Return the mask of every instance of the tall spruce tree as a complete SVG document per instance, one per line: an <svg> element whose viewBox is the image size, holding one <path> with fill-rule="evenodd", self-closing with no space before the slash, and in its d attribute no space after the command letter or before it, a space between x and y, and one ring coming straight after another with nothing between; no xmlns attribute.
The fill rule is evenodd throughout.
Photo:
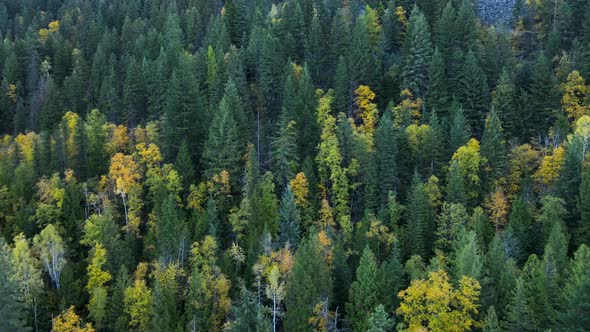
<svg viewBox="0 0 590 332"><path fill-rule="evenodd" d="M410 89L414 96L421 97L427 93L429 67L433 51L428 24L424 15L415 5L411 13L407 30L406 39L403 46L404 62L402 73L404 87Z"/></svg>
<svg viewBox="0 0 590 332"><path fill-rule="evenodd" d="M432 250L432 244L434 229L434 220L433 211L427 194L425 190L424 185L420 180L416 173L412 180L412 185L409 192L407 208L408 212L407 228L408 236L408 242L407 244L409 252L413 255L419 255L423 257L428 257Z"/></svg>

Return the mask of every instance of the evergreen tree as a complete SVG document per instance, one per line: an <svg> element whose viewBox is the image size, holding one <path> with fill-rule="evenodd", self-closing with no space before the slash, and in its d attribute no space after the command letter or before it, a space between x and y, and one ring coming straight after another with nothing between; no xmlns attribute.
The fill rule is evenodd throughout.
<svg viewBox="0 0 590 332"><path fill-rule="evenodd" d="M558 106L554 79L550 62L543 52L538 57L532 69L532 75L531 79L529 107L527 109L530 113L521 115L531 135L536 136L547 131L548 124L552 122L547 120L552 118L553 112Z"/></svg>
<svg viewBox="0 0 590 332"><path fill-rule="evenodd" d="M352 278L350 268L347 262L347 256L342 241L337 241L334 246L333 252L334 258L334 262L332 270L333 280L333 292L334 298L332 302L335 307L343 309L348 299L350 284L351 286Z"/></svg>
<svg viewBox="0 0 590 332"><path fill-rule="evenodd" d="M378 265L370 248L367 246L363 251L356 273L356 279L351 285L349 297L349 301L346 305L346 312L351 324L353 331L365 331L369 326L368 318L379 303L379 293L381 286L378 270Z"/></svg>
<svg viewBox="0 0 590 332"><path fill-rule="evenodd" d="M292 269L287 285L285 303L287 310L284 322L285 329L296 331L304 331L309 329L308 321L312 314L315 305L331 297L332 289L332 282L329 269L323 254L321 244L317 235L313 235L308 238L303 240L295 255L295 263Z"/></svg>
<svg viewBox="0 0 590 332"><path fill-rule="evenodd" d="M447 76L445 70L445 60L442 53L437 46L434 52L429 68L429 85L428 92L426 95L426 103L428 107L434 110L443 117L448 116L448 109L450 101L449 90L448 92L449 84L447 81Z"/></svg>
<svg viewBox="0 0 590 332"><path fill-rule="evenodd" d="M416 173L413 179L408 198L408 222L407 226L408 238L408 246L409 252L413 255L419 255L426 258L431 252L434 227L434 219L431 205L423 184Z"/></svg>
<svg viewBox="0 0 590 332"><path fill-rule="evenodd" d="M202 158L205 168L205 174L208 178L224 170L228 171L230 175L238 175L239 165L242 148L239 143L238 126L231 109L228 100L224 98L220 103L218 112L215 113L209 129L208 139L203 149L203 154Z"/></svg>
<svg viewBox="0 0 590 332"><path fill-rule="evenodd" d="M13 277L14 272L10 258L10 251L8 245L0 237L0 264L3 268L0 271L0 314L3 318L0 321L0 330L7 331L13 331L18 332L31 330L27 327L26 316L26 309L19 300L19 295L17 285Z"/></svg>
<svg viewBox="0 0 590 332"><path fill-rule="evenodd" d="M389 318L389 317L383 306L384 305L378 305L374 311L371 315L368 320L368 332L383 332L390 331L393 327L393 320Z"/></svg>
<svg viewBox="0 0 590 332"><path fill-rule="evenodd" d="M280 187L284 188L297 172L298 164L298 152L297 139L298 135L297 128L297 123L291 119L291 115L286 108L283 108L281 115L277 124L277 135L272 143L273 147L272 155L273 159L273 172L277 180Z"/></svg>
<svg viewBox="0 0 590 332"><path fill-rule="evenodd" d="M168 160L172 160L177 156L180 146L185 138L194 157L199 155L201 139L204 136L206 119L203 110L203 105L200 94L199 89L192 65L193 59L185 54L181 59L178 69L173 71L166 95L165 113L165 117L163 125L164 147L164 153Z"/></svg>
<svg viewBox="0 0 590 332"><path fill-rule="evenodd" d="M387 202L390 193L395 191L397 180L397 167L396 162L397 154L396 135L394 126L391 117L391 113L387 112L380 120L375 133L375 143L377 171L379 175L380 205L383 208Z"/></svg>
<svg viewBox="0 0 590 332"><path fill-rule="evenodd" d="M182 178L185 190L194 180L195 178L195 169L190 153L187 141L184 139L179 148L174 165L175 169Z"/></svg>
<svg viewBox="0 0 590 332"><path fill-rule="evenodd" d="M511 301L507 309L507 316L504 324L507 330L512 331L534 331L536 327L533 322L531 311L527 303L525 286L525 283L522 277L517 277L515 288L513 292Z"/></svg>
<svg viewBox="0 0 590 332"><path fill-rule="evenodd" d="M164 268L172 262L182 262L188 249L188 240L186 237L186 231L184 223L177 208L174 196L171 195L166 198L162 204L161 211L156 226L156 235L157 249L159 260Z"/></svg>
<svg viewBox="0 0 590 332"><path fill-rule="evenodd" d="M492 102L493 108L497 113L501 123L510 137L518 137L521 126L521 120L517 112L516 103L516 93L514 84L509 72L505 67L498 80Z"/></svg>
<svg viewBox="0 0 590 332"><path fill-rule="evenodd" d="M404 81L403 86L409 89L415 96L420 97L424 96L427 92L428 74L429 67L431 60L433 49L430 39L430 33L428 30L428 24L424 15L415 5L410 16L406 39L403 46L405 61L403 68L402 75Z"/></svg>
<svg viewBox="0 0 590 332"><path fill-rule="evenodd" d="M449 132L448 155L450 156L460 147L466 144L471 136L471 130L464 112L462 107L456 104L452 107L451 118L451 122Z"/></svg>
<svg viewBox="0 0 590 332"><path fill-rule="evenodd" d="M522 196L519 196L513 203L512 210L509 219L508 232L514 237L515 243L515 248L508 249L513 253L513 257L519 261L528 256L531 251L533 245L532 241L535 239L530 237L532 228L532 218L529 212L529 208L526 202Z"/></svg>
<svg viewBox="0 0 590 332"><path fill-rule="evenodd" d="M492 109L486 118L481 147L481 154L487 161L489 169L488 174L488 181L493 181L498 179L504 175L507 164L506 145L503 133L502 124L495 109Z"/></svg>
<svg viewBox="0 0 590 332"><path fill-rule="evenodd" d="M279 209L279 227L280 243L289 243L291 248L296 250L300 240L300 228L301 218L295 202L295 196L289 184L284 191Z"/></svg>
<svg viewBox="0 0 590 332"><path fill-rule="evenodd" d="M406 285L406 278L403 267L401 254L397 244L395 243L390 255L381 265L379 271L381 287L380 295L381 294L380 304L381 302L387 312L393 312L399 305L399 300L397 296L391 296L398 294Z"/></svg>
<svg viewBox="0 0 590 332"><path fill-rule="evenodd" d="M449 203L467 204L467 198L464 181L461 175L460 169L457 161L453 161L450 166L448 175L447 180L446 197L446 201Z"/></svg>
<svg viewBox="0 0 590 332"><path fill-rule="evenodd" d="M459 77L457 96L458 100L461 104L470 125L474 128L480 128L481 123L490 103L487 81L485 74L480 67L473 51L469 51L466 56Z"/></svg>
<svg viewBox="0 0 590 332"><path fill-rule="evenodd" d="M581 183L579 188L578 203L578 208L580 212L580 224L578 227L576 234L576 242L580 244L583 243L590 245L590 168L587 168L583 175Z"/></svg>

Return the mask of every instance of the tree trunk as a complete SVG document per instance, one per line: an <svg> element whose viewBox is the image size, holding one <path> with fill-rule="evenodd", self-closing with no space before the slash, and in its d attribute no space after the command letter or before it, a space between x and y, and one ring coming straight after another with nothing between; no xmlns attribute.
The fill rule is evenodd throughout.
<svg viewBox="0 0 590 332"><path fill-rule="evenodd" d="M125 217L126 227L126 231L128 235L129 233L129 228L128 213L125 196L124 194L121 195L123 201L124 207Z"/></svg>

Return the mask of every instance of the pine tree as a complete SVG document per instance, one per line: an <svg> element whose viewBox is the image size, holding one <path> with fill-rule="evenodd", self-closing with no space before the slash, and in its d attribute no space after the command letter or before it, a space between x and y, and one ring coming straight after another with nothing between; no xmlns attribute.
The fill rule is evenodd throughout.
<svg viewBox="0 0 590 332"><path fill-rule="evenodd" d="M510 331L532 331L536 330L536 326L534 325L532 315L526 297L526 287L525 282L522 277L517 277L515 288L512 295L512 299L507 309L506 321L504 323L505 327Z"/></svg>
<svg viewBox="0 0 590 332"><path fill-rule="evenodd" d="M365 331L369 326L368 318L373 310L377 307L379 301L381 286L378 270L378 266L371 249L367 246L363 251L356 273L356 279L351 285L349 297L349 301L346 305L346 310L347 316L351 323L352 330L357 331Z"/></svg>
<svg viewBox="0 0 590 332"><path fill-rule="evenodd" d="M424 15L415 5L410 16L406 39L404 45L404 50L405 62L403 67L402 76L404 81L403 86L409 89L415 96L420 97L424 96L427 92L428 72L433 50L428 29L428 24Z"/></svg>
<svg viewBox="0 0 590 332"><path fill-rule="evenodd" d="M190 153L187 141L184 139L179 148L174 165L174 168L182 178L182 180L185 190L194 181L195 177L195 169Z"/></svg>
<svg viewBox="0 0 590 332"><path fill-rule="evenodd" d="M461 175L460 169L457 161L453 161L449 168L449 173L447 178L446 197L446 202L451 203L456 203L464 205L467 204L467 198L464 181Z"/></svg>
<svg viewBox="0 0 590 332"><path fill-rule="evenodd" d="M124 298L125 290L130 284L128 277L127 268L123 265L120 266L116 277L111 296L108 301L107 324L113 331L126 331L128 327L128 317L124 313Z"/></svg>
<svg viewBox="0 0 590 332"><path fill-rule="evenodd" d="M331 298L332 287L331 274L322 251L322 246L317 235L313 235L303 241L295 254L295 263L292 269L287 285L287 290L285 300L287 311L284 322L285 330L302 331L309 329L308 320L312 313L314 306L327 298Z"/></svg>
<svg viewBox="0 0 590 332"><path fill-rule="evenodd" d="M296 250L300 240L300 231L301 218L295 202L295 196L289 184L284 191L279 209L279 229L280 243L289 243L290 247Z"/></svg>
<svg viewBox="0 0 590 332"><path fill-rule="evenodd" d="M377 168L377 174L379 174L380 206L384 207L387 202L390 192L394 192L396 187L398 170L396 165L397 151L395 128L391 119L391 113L387 112L380 120L376 130L375 139L376 160Z"/></svg>
<svg viewBox="0 0 590 332"><path fill-rule="evenodd" d="M381 290L380 292L381 296L380 303L382 303L387 313L388 312L393 312L399 305L399 298L393 295L398 294L400 290L404 289L406 285L406 277L404 271L401 254L397 243L394 243L394 247L392 249L389 257L381 265L379 271L381 286Z"/></svg>
<svg viewBox="0 0 590 332"><path fill-rule="evenodd" d="M169 195L163 202L156 226L156 234L157 250L160 263L164 268L173 262L182 262L188 249L188 240L186 237L186 231L182 216L180 216L177 208L175 199L173 195Z"/></svg>
<svg viewBox="0 0 590 332"><path fill-rule="evenodd" d="M590 168L587 168L584 172L581 183L579 188L578 201L578 205L577 207L580 212L580 224L575 234L576 242L578 245L583 243L590 244Z"/></svg>
<svg viewBox="0 0 590 332"><path fill-rule="evenodd" d="M486 332L500 332L501 330L500 324L498 320L494 306L490 306L487 311L485 319L483 323L483 331Z"/></svg>
<svg viewBox="0 0 590 332"><path fill-rule="evenodd" d="M181 59L178 69L174 70L172 74L166 95L165 108L165 117L163 125L164 147L163 151L168 160L172 160L177 156L179 148L185 138L189 146L189 150L193 153L192 157L199 156L201 139L204 135L205 129L206 118L204 114L204 107L200 95L198 82L194 74L193 65L193 59L186 55L179 58Z"/></svg>
<svg viewBox="0 0 590 332"><path fill-rule="evenodd" d="M437 46L434 52L429 67L429 83L428 92L426 95L426 101L427 107L435 111L444 118L448 115L448 109L450 101L449 90L448 92L449 84L447 81L447 76L445 70L445 60L442 53Z"/></svg>
<svg viewBox="0 0 590 332"><path fill-rule="evenodd" d="M419 255L426 258L431 252L434 227L434 221L433 212L423 184L416 173L413 178L408 198L408 222L407 226L409 251L413 255Z"/></svg>
<svg viewBox="0 0 590 332"><path fill-rule="evenodd" d="M584 331L590 322L584 313L589 307L590 303L588 297L590 290L590 251L587 246L583 243L574 254L569 270L569 274L561 295L564 302L563 310L558 317L558 328L570 331Z"/></svg>
<svg viewBox="0 0 590 332"><path fill-rule="evenodd" d="M475 10L474 10L472 2L468 0L463 0L457 11L457 16L454 27L453 39L456 47L464 50L462 51L468 51L475 48L476 34L477 29L476 24Z"/></svg>
<svg viewBox="0 0 590 332"><path fill-rule="evenodd" d="M297 123L291 119L291 115L286 108L283 108L281 115L277 124L277 133L272 143L273 151L272 149L273 172L277 180L280 187L284 188L287 184L294 176L298 168L298 157L299 153L297 143L298 134L297 127Z"/></svg>
<svg viewBox="0 0 590 332"><path fill-rule="evenodd" d="M494 314L501 318L505 316L505 309L508 305L512 297L511 293L515 285L516 269L516 264L513 258L509 256L508 249L504 238L500 235L496 234L488 247L487 258L484 263L486 267L486 276L485 278L483 302L499 309L497 314L494 309Z"/></svg>
<svg viewBox="0 0 590 332"><path fill-rule="evenodd" d="M26 316L26 309L23 304L19 299L18 287L17 284L13 278L14 268L10 259L10 250L7 244L0 237L0 264L3 268L0 271L0 316L3 317L0 321L0 330L7 331L13 331L17 332L31 330L27 327Z"/></svg>
<svg viewBox="0 0 590 332"><path fill-rule="evenodd" d="M460 147L466 144L471 136L471 130L462 107L455 103L454 104L451 113L451 123L449 131L449 141L448 145L449 157Z"/></svg>
<svg viewBox="0 0 590 332"><path fill-rule="evenodd" d="M476 233L473 231L463 231L458 236L455 246L455 276L458 280L463 276L468 276L478 281L482 279L484 258L481 252L480 245L477 240Z"/></svg>
<svg viewBox="0 0 590 332"><path fill-rule="evenodd" d="M390 331L393 327L393 320L389 318L389 317L383 306L384 305L378 305L372 313L368 320L368 332L383 332Z"/></svg>
<svg viewBox="0 0 590 332"><path fill-rule="evenodd" d="M504 138L502 124L495 109L492 109L490 113L488 113L485 123L481 147L481 153L482 157L486 158L489 169L488 174L488 181L492 182L498 179L504 175L507 164L507 158L506 143Z"/></svg>
<svg viewBox="0 0 590 332"><path fill-rule="evenodd" d="M345 308L345 304L348 300L349 290L352 281L352 277L346 254L342 241L337 241L334 245L333 252L334 262L332 270L333 280L333 298L332 302L334 306L341 309Z"/></svg>
<svg viewBox="0 0 590 332"><path fill-rule="evenodd" d="M550 61L543 52L538 57L532 69L532 73L530 91L529 109L530 114L522 114L523 120L529 130L530 135L536 136L547 131L548 124L553 122L546 119L552 119L553 112L558 106L558 98L551 66Z"/></svg>
<svg viewBox="0 0 590 332"><path fill-rule="evenodd" d="M241 153L243 149L240 145L238 126L227 99L224 98L220 103L218 112L215 113L209 129L208 139L203 149L203 159L205 170L205 175L209 177L224 170L228 171L230 175L237 176L239 169L239 164Z"/></svg>
<svg viewBox="0 0 590 332"><path fill-rule="evenodd" d="M440 50L443 56L447 61L450 57L455 44L455 38L454 34L457 15L456 11L453 5L453 1L448 1L440 17L436 23L434 28L435 36L435 41L437 46Z"/></svg>
<svg viewBox="0 0 590 332"><path fill-rule="evenodd" d="M493 109L497 112L499 118L509 137L518 137L518 133L521 127L521 120L518 115L516 107L516 95L515 86L508 70L505 67L498 80L492 102Z"/></svg>
<svg viewBox="0 0 590 332"><path fill-rule="evenodd" d="M473 128L480 128L481 123L490 103L487 81L485 74L480 67L473 51L469 51L466 56L460 73L458 85L457 97L463 108L469 123Z"/></svg>
<svg viewBox="0 0 590 332"><path fill-rule="evenodd" d="M351 92L350 84L351 86L349 75L346 59L341 55L337 60L337 64L335 76L334 81L334 108L337 113L351 114Z"/></svg>

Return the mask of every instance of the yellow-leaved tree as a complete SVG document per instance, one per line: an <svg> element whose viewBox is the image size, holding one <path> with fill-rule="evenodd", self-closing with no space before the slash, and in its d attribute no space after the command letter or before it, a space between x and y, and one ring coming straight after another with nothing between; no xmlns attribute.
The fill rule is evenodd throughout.
<svg viewBox="0 0 590 332"><path fill-rule="evenodd" d="M80 317L75 313L75 309L72 305L67 310L63 312L59 315L53 320L52 332L95 332L94 328L88 323L83 326Z"/></svg>
<svg viewBox="0 0 590 332"><path fill-rule="evenodd" d="M479 325L474 317L478 312L478 300L481 287L475 279L465 276L460 279L457 289L450 283L448 273L442 269L438 271L430 273L427 279L414 280L406 290L402 290L398 295L401 300L400 305L396 311L405 321L404 331L460 332L470 330Z"/></svg>
<svg viewBox="0 0 590 332"><path fill-rule="evenodd" d="M109 178L114 186L114 192L116 195L120 195L123 201L125 216L126 228L127 234L131 230L138 230L139 224L139 218L132 209L128 209L127 196L140 186L138 181L141 177L137 163L133 160L132 156L119 153L117 153L112 157L109 172Z"/></svg>
<svg viewBox="0 0 590 332"><path fill-rule="evenodd" d="M566 112L568 119L573 122L577 121L582 115L590 115L590 87L586 86L585 81L578 71L573 71L568 75L566 83L561 86L563 93L561 101L562 108Z"/></svg>
<svg viewBox="0 0 590 332"><path fill-rule="evenodd" d="M467 195L469 199L475 199L479 196L480 176L480 172L483 164L485 164L485 159L480 154L480 143L476 139L472 138L466 145L459 147L452 157L453 161L457 161L461 175L463 178Z"/></svg>

